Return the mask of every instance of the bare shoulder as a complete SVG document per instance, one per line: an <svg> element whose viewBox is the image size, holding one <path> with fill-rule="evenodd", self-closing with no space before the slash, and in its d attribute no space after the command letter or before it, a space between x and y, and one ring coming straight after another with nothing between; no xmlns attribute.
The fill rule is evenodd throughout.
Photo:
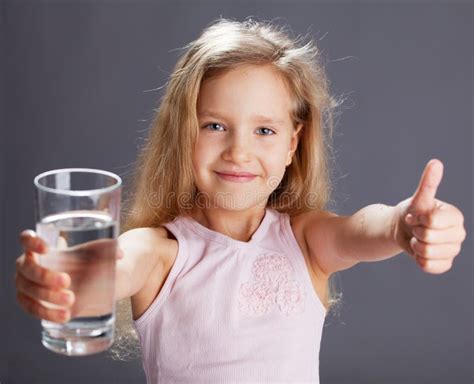
<svg viewBox="0 0 474 384"><path fill-rule="evenodd" d="M135 228L123 233L119 237L119 243L122 247L122 244L129 247L143 249L143 250L155 248L156 244L157 245L165 246L171 244L175 237L170 238L170 232L163 226L158 227L145 227Z"/></svg>
<svg viewBox="0 0 474 384"><path fill-rule="evenodd" d="M177 254L178 246L176 238L163 226L159 227L136 228L123 233L119 238L119 245L125 254L124 258L117 263L118 280L122 280L124 286L122 295L117 294L118 298L125 297L131 297L132 301L132 309L137 308L142 309L146 302L150 304L158 293L161 286L173 264Z"/></svg>
<svg viewBox="0 0 474 384"><path fill-rule="evenodd" d="M119 238L119 247L124 251L125 257L123 258L135 267L143 270L150 271L161 263L166 263L167 259L177 245L176 240L168 231L165 227L160 226L155 228L149 227L136 228L123 233Z"/></svg>
<svg viewBox="0 0 474 384"><path fill-rule="evenodd" d="M305 227L312 216L323 217L328 217L332 216L330 212L310 212L310 214L305 213L293 216L290 217L290 222L293 233L302 252L305 262L307 270L312 282L313 288L316 294L325 307L329 310L329 292L328 288L329 276L325 271L321 269L310 251L308 243L305 237Z"/></svg>
<svg viewBox="0 0 474 384"><path fill-rule="evenodd" d="M340 252L338 252L338 236L341 226L346 218L345 216L340 216L333 212L321 210L315 210L296 215L292 220L292 227L295 233L302 238L307 249L312 267L320 273L329 278L331 274L351 267L355 265L354 260L347 260L341 257Z"/></svg>
<svg viewBox="0 0 474 384"><path fill-rule="evenodd" d="M119 236L119 242L120 246L124 246L130 248L140 249L144 249L153 247L155 243L161 243L167 240L167 231L165 227L161 226L156 228L150 227L145 227L135 228L127 231L123 233Z"/></svg>
<svg viewBox="0 0 474 384"><path fill-rule="evenodd" d="M320 210L314 210L306 212L293 216L292 219L300 226L305 226L303 225L310 223L308 222L322 220L330 218L338 217L340 216L335 213L330 211Z"/></svg>
<svg viewBox="0 0 474 384"><path fill-rule="evenodd" d="M332 212L328 211L319 210L315 210L296 215L291 217L291 225L294 233L302 238L306 241L306 236L310 228L313 232L312 235L316 235L316 232L320 232L320 233L324 231L324 226L330 220L328 219L339 217L338 215Z"/></svg>

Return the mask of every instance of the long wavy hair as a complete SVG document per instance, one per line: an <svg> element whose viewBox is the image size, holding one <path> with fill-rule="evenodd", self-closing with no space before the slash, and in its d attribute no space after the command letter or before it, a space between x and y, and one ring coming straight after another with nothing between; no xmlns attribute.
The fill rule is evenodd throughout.
<svg viewBox="0 0 474 384"><path fill-rule="evenodd" d="M301 37L291 38L287 28L250 19L240 22L227 19L218 19L209 25L197 39L188 44L173 70L151 126L148 139L138 155L130 196L124 203L122 232L140 227L157 227L181 215L189 215L197 191L194 182L192 162L192 153L199 131L196 109L201 82L219 72L228 70L244 64L261 65L272 65L282 76L288 84L293 100L289 111L295 127L300 122L303 126L299 135L299 144L280 184L269 197L267 206L291 216L313 210L324 210L331 201L330 163L335 110L341 103L330 95L328 82L319 50L311 39ZM130 298L117 302L115 343L111 349L112 357L123 360L140 355L138 337L133 326L130 308ZM324 305L329 310L337 304L342 296L336 292L331 276Z"/></svg>

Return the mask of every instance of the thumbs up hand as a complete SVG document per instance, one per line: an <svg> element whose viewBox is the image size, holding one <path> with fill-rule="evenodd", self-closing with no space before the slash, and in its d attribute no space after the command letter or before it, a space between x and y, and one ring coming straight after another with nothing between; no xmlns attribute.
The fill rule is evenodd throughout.
<svg viewBox="0 0 474 384"><path fill-rule="evenodd" d="M399 203L396 207L396 220L394 224L394 236L397 243L404 251L414 258L423 271L434 274L440 274L449 270L452 266L453 260L460 253L462 243L466 236L463 214L457 207L434 198L443 175L443 162L433 159L428 162L421 177L418 187L413 196Z"/></svg>

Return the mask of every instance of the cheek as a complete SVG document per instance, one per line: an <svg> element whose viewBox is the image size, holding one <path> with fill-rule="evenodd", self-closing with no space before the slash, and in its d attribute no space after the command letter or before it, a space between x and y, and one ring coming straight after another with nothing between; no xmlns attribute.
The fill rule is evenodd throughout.
<svg viewBox="0 0 474 384"><path fill-rule="evenodd" d="M209 147L206 143L205 141L198 141L195 148L192 158L193 164L194 167L198 169L204 165L208 162L208 159L212 153L212 152Z"/></svg>
<svg viewBox="0 0 474 384"><path fill-rule="evenodd" d="M286 170L286 164L288 153L287 147L282 146L278 148L273 147L272 151L264 153L264 165L266 169L267 177L267 182L272 190L276 188L283 178Z"/></svg>
<svg viewBox="0 0 474 384"><path fill-rule="evenodd" d="M262 155L266 158L268 163L275 169L285 168L285 165L287 160L289 149L286 145L282 143L282 144L268 148L264 148L264 152Z"/></svg>

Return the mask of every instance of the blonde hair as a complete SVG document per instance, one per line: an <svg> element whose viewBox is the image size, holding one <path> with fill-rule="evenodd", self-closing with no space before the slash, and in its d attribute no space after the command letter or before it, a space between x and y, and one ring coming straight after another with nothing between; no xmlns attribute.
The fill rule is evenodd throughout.
<svg viewBox="0 0 474 384"><path fill-rule="evenodd" d="M188 44L184 53L178 61L167 85L166 91L152 123L148 140L139 153L131 198L125 205L122 231L140 227L158 227L180 215L190 214L196 193L192 169L192 153L198 134L198 123L196 113L198 95L202 81L223 70L228 70L244 64L259 65L272 65L281 75L288 85L293 97L290 113L295 126L300 123L304 125L300 132L298 148L280 184L270 195L267 205L279 211L294 215L313 210L324 210L330 201L331 191L329 160L333 130L334 110L339 104L329 93L329 84L321 60L319 51L311 40L303 44L301 38L291 39L283 27L278 27L270 23L251 20L241 22L220 18L208 26L197 39ZM132 324L129 298L117 303L115 343L111 350L112 356L123 360L127 357L136 356L139 349L138 338ZM325 305L327 309L333 308L340 300L330 280L327 299Z"/></svg>

